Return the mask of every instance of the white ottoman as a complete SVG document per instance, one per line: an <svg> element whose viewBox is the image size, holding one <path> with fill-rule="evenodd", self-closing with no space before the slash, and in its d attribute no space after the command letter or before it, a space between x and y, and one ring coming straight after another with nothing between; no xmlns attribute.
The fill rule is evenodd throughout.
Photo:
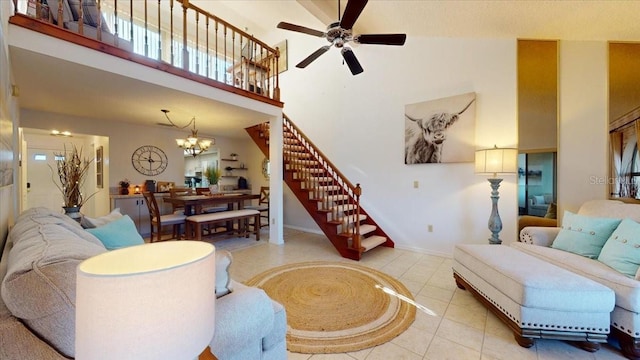
<svg viewBox="0 0 640 360"><path fill-rule="evenodd" d="M610 315L615 303L615 293L608 287L507 246L485 244L487 245L457 245L454 251L453 271L456 282L459 288L468 290L512 329L516 340L522 347L531 347L537 338L579 341L582 348L592 352L597 351L600 347L599 343L606 342L610 324Z"/></svg>

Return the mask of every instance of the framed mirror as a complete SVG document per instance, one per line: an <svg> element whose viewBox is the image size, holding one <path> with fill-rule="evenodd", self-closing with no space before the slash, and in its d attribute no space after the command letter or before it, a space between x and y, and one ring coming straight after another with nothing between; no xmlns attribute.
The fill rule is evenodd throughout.
<svg viewBox="0 0 640 360"><path fill-rule="evenodd" d="M269 159L265 157L262 163L262 173L266 180L269 180L270 178L270 163Z"/></svg>

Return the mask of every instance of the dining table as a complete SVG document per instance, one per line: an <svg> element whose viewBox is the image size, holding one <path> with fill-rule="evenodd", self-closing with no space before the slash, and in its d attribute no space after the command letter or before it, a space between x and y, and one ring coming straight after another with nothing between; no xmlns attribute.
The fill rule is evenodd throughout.
<svg viewBox="0 0 640 360"><path fill-rule="evenodd" d="M184 214L187 216L196 215L202 213L203 207L227 204L228 210L241 209L244 207L245 201L249 201L260 198L260 194L228 193L224 193L222 194L185 195L172 197L167 196L163 198L164 202L170 203L175 207L184 207Z"/></svg>

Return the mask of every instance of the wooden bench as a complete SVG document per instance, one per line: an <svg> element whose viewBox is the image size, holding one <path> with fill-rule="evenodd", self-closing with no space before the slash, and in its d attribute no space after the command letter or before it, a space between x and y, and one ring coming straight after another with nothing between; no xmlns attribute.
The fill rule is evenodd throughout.
<svg viewBox="0 0 640 360"><path fill-rule="evenodd" d="M202 240L203 229L210 226L224 223L227 230L225 233L236 231L248 238L251 232L255 233L256 241L260 240L260 227L254 227L253 231L249 231L249 220L253 218L254 222L260 222L260 212L256 210L245 209L241 210L236 210L205 214L193 215L186 218L186 235L187 239ZM238 220L238 227L235 231L233 228L233 222Z"/></svg>

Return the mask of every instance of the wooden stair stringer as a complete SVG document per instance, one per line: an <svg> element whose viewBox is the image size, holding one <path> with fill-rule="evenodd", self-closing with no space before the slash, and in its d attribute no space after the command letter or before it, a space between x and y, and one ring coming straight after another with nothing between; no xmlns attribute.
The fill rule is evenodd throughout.
<svg viewBox="0 0 640 360"><path fill-rule="evenodd" d="M326 214L322 211L318 210L318 205L317 200L311 199L310 200L308 190L301 188L301 183L293 178L293 171L285 171L284 178L287 185L323 232L342 256L354 260L360 260L361 256L361 251L348 247L348 238L340 235L337 226L327 221Z"/></svg>
<svg viewBox="0 0 640 360"><path fill-rule="evenodd" d="M284 181L294 194L298 200L338 251L343 257L355 260L360 260L362 253L378 245L389 247L394 247L394 243L390 238L360 205L360 212L366 219L361 222L361 226L367 224L375 227L375 230L360 236L362 244L359 250L349 246L352 235L348 234L340 233L340 226L327 220L327 211L319 209L319 199L310 199L309 189L303 188L301 179L304 175L298 174L296 170L288 169L287 162L283 162L284 167L283 174ZM257 145L264 155L269 159L269 150L268 127L264 124L260 124L245 129L252 139ZM380 237L382 237L386 240L380 244ZM370 248L367 243L376 243ZM326 173L322 175L315 174L314 176L327 176ZM299 147L296 152L300 151Z"/></svg>

